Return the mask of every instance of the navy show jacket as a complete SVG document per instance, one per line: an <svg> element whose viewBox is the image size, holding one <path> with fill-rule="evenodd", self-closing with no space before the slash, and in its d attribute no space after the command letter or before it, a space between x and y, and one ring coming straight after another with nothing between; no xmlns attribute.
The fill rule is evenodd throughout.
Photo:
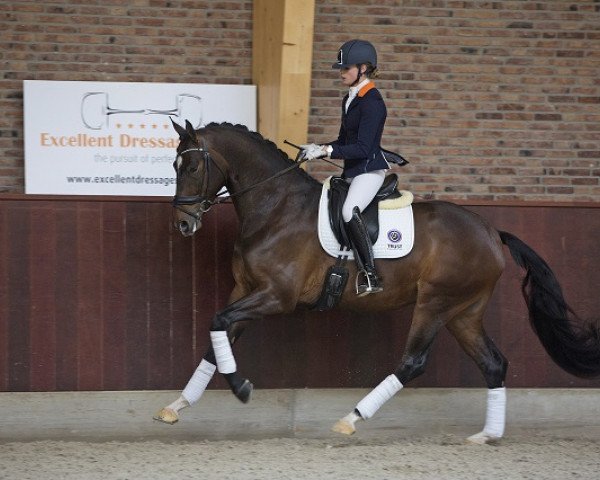
<svg viewBox="0 0 600 480"><path fill-rule="evenodd" d="M372 171L391 168L381 150L381 139L387 114L387 110L383 98L372 82L368 82L359 92L350 104L347 113L345 109L348 93L342 101L342 114L340 131L337 140L329 143L333 148L331 158L344 160L344 166L343 177L352 178L358 175Z"/></svg>

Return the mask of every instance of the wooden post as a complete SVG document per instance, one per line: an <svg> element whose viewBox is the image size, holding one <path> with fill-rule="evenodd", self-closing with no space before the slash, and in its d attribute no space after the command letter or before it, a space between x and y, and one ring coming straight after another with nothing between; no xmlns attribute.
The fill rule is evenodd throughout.
<svg viewBox="0 0 600 480"><path fill-rule="evenodd" d="M315 0L254 0L253 5L253 81L258 87L258 130L264 136L273 141L293 158L297 153L296 149L284 144L283 140L287 139L295 143L306 143L307 139L310 96Z"/></svg>

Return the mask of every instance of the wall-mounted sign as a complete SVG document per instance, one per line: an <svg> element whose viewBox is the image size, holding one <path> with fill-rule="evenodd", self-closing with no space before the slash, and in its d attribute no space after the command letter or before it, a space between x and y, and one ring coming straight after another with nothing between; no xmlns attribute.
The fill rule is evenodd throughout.
<svg viewBox="0 0 600 480"><path fill-rule="evenodd" d="M182 84L42 81L26 80L24 85L25 175L25 192L32 194L173 196L175 176L172 166L178 139L169 118L183 125L187 119L197 128L212 122L228 122L245 125L252 130L256 130L256 87L244 85Z"/></svg>

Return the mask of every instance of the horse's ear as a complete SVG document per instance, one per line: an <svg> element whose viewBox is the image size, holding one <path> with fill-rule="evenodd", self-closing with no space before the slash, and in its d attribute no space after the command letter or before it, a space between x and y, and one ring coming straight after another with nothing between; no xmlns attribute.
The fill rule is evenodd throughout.
<svg viewBox="0 0 600 480"><path fill-rule="evenodd" d="M177 123L173 121L174 120L170 117L169 117L171 121L174 128L179 135L181 141L182 140L189 136L188 132L181 126Z"/></svg>
<svg viewBox="0 0 600 480"><path fill-rule="evenodd" d="M195 130L194 130L193 126L188 120L185 121L186 131L191 138L194 138L196 134Z"/></svg>

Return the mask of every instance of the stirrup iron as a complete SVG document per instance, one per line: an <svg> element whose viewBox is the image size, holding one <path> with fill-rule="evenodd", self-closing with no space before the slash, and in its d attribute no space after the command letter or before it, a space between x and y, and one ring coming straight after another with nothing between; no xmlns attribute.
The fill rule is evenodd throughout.
<svg viewBox="0 0 600 480"><path fill-rule="evenodd" d="M369 274L366 269L362 269L357 272L355 283L355 288L357 296L361 297L369 294L378 293L383 291L383 287L379 284L377 276L373 273ZM359 284L359 280L362 275L365 279L367 281Z"/></svg>

